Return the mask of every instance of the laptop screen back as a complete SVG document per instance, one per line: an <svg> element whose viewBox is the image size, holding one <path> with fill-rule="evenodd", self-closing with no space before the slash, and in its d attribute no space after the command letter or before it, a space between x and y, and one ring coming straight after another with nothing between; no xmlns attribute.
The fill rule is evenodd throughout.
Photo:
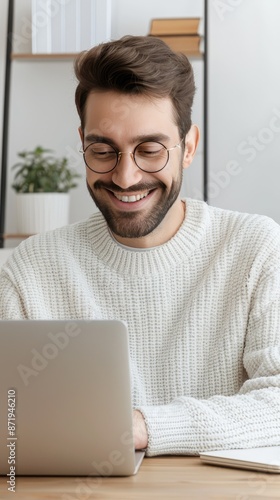
<svg viewBox="0 0 280 500"><path fill-rule="evenodd" d="M132 413L127 326L120 321L2 321L0 325L0 462L0 473L7 474L11 469L11 459L15 456L16 475L129 475L134 473L135 457L132 436Z"/></svg>

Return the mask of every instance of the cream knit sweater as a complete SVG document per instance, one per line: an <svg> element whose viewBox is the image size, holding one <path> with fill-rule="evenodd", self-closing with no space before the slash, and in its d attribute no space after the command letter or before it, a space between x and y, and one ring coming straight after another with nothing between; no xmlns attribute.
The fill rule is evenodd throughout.
<svg viewBox="0 0 280 500"><path fill-rule="evenodd" d="M124 320L128 323L132 367L133 403L144 414L149 436L148 455L165 454L195 454L203 450L226 448L265 446L280 444L280 227L269 218L232 212L210 207L202 202L187 199L186 219L177 234L164 245L146 250L137 250L119 245L111 236L101 214L95 214L85 221L28 239L18 247L0 274L0 319L88 319L115 318Z"/></svg>

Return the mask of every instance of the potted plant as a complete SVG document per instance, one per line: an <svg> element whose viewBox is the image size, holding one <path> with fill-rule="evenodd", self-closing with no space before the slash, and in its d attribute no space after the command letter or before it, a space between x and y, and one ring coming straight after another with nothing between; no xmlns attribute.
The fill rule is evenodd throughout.
<svg viewBox="0 0 280 500"><path fill-rule="evenodd" d="M64 157L60 159L55 157L52 150L38 146L32 151L23 151L18 153L20 161L11 168L16 170L12 187L17 192L17 207L18 229L19 233L24 234L32 234L47 231L67 224L69 212L69 191L77 186L76 179L81 176L71 169L68 164L68 159Z"/></svg>

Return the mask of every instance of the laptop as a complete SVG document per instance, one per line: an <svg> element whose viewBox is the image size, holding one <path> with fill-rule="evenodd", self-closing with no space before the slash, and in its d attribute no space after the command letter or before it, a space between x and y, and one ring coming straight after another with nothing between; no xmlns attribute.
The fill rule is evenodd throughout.
<svg viewBox="0 0 280 500"><path fill-rule="evenodd" d="M208 464L232 467L237 468L247 469L265 472L280 473L280 446L275 446L271 447L266 447L246 449L224 450L200 453L200 457L203 462Z"/></svg>
<svg viewBox="0 0 280 500"><path fill-rule="evenodd" d="M135 452L133 443L132 408L127 325L123 322L114 320L42 321L0 321L0 474L24 475L125 476L137 473L145 451Z"/></svg>

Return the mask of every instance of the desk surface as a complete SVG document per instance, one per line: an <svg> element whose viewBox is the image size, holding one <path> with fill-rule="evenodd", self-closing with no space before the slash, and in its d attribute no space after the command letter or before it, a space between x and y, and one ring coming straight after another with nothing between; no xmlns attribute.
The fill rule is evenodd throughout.
<svg viewBox="0 0 280 500"><path fill-rule="evenodd" d="M137 475L129 477L93 478L80 477L76 478L72 477L16 477L16 493L8 492L6 482L6 477L0 477L0 499L41 500L53 499L66 500L88 500L92 499L105 500L134 500L143 499L147 500L160 499L172 500L176 499L235 500L280 499L280 474L263 473L205 465L201 463L199 458L193 457L157 457L153 458L145 458Z"/></svg>

